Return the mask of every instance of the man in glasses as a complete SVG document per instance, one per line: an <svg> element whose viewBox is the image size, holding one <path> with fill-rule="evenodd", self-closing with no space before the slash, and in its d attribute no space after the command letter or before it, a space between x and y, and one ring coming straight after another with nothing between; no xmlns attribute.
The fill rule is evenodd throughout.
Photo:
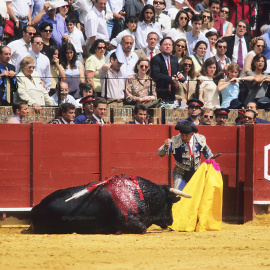
<svg viewBox="0 0 270 270"><path fill-rule="evenodd" d="M216 121L216 125L223 126L225 126L228 120L228 115L230 111L229 109L223 108L217 108L219 109L215 109L214 112Z"/></svg>
<svg viewBox="0 0 270 270"><path fill-rule="evenodd" d="M256 112L252 110L249 109L245 111L245 113L242 118L243 120L242 119L242 124L255 124L256 122Z"/></svg>
<svg viewBox="0 0 270 270"><path fill-rule="evenodd" d="M166 7L166 3L165 0L155 0L153 1L153 5L155 12L155 20L161 24L161 28L163 36L167 36L166 35L169 31L171 28L171 18L167 15L162 12Z"/></svg>
<svg viewBox="0 0 270 270"><path fill-rule="evenodd" d="M45 87L48 92L50 91L51 80L50 63L49 58L45 55L41 53L41 52L43 48L43 40L41 36L40 35L36 35L31 38L31 42L32 50L29 50L31 51L25 53L18 58L15 65L17 73L18 71L19 73L19 68L21 60L26 56L30 55L31 56L35 59L35 71L37 71L40 77L44 83Z"/></svg>
<svg viewBox="0 0 270 270"><path fill-rule="evenodd" d="M204 105L205 104L201 101L197 99L193 98L194 99L190 99L187 101L188 109L188 118L185 119L178 122L178 123L181 122L188 121L194 124L195 125L200 125L201 123L200 115L201 113L201 109Z"/></svg>
<svg viewBox="0 0 270 270"><path fill-rule="evenodd" d="M32 26L28 26L28 25L23 28L23 37L20 39L13 41L8 44L8 46L11 50L11 55L10 64L14 65L15 66L17 59L22 55L26 53L32 49L31 44L31 39L32 37L36 32L35 28Z"/></svg>
<svg viewBox="0 0 270 270"><path fill-rule="evenodd" d="M200 118L201 122L200 125L209 125L209 126L213 125L213 117L214 113L212 109L205 108L201 110L201 113Z"/></svg>

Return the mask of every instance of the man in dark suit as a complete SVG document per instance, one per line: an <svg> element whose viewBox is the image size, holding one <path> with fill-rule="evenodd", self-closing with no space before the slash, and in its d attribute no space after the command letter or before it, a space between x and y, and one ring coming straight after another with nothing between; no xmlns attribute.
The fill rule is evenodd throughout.
<svg viewBox="0 0 270 270"><path fill-rule="evenodd" d="M17 88L17 81L15 75L16 75L15 70L15 66L8 63L10 61L11 57L11 49L7 46L2 46L4 47L0 47L0 106L8 106L12 104L13 100L13 92L15 92Z"/></svg>
<svg viewBox="0 0 270 270"><path fill-rule="evenodd" d="M243 20L239 20L236 25L236 31L235 35L227 37L223 37L223 38L227 43L227 49L226 56L230 58L232 62L233 63L237 63L241 71L243 68L244 60L247 54L250 50L249 44L251 41L251 39L245 36L249 27L247 22ZM242 50L242 55L240 54L239 49Z"/></svg>
<svg viewBox="0 0 270 270"><path fill-rule="evenodd" d="M147 124L147 118L148 108L143 104L136 104L135 108L134 109L133 116L134 114L134 120L126 123L127 124Z"/></svg>
<svg viewBox="0 0 270 270"><path fill-rule="evenodd" d="M173 40L169 37L165 37L160 42L160 49L161 53L158 54L152 58L151 63L151 77L155 80L156 84L157 97L162 99L166 102L173 102L175 99L175 91L178 86L178 80L182 82L186 81L185 80L185 76L181 73L183 72L181 66L179 65L177 57L171 55L173 48Z"/></svg>
<svg viewBox="0 0 270 270"><path fill-rule="evenodd" d="M84 124L106 124L105 120L104 122L104 117L107 111L107 101L105 98L99 97L95 99L93 106L93 115L85 120L83 123Z"/></svg>

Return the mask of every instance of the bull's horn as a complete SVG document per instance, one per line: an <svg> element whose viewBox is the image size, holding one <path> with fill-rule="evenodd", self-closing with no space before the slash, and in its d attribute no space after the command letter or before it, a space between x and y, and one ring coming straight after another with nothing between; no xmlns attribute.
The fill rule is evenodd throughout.
<svg viewBox="0 0 270 270"><path fill-rule="evenodd" d="M170 192L175 194L178 195L179 195L186 198L192 198L192 196L182 191L178 190L174 188L170 188Z"/></svg>

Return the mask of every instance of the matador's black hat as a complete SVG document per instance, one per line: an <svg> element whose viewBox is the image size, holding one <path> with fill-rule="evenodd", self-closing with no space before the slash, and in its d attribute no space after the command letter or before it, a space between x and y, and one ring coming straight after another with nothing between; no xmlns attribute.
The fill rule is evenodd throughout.
<svg viewBox="0 0 270 270"><path fill-rule="evenodd" d="M175 125L175 130L179 130L181 132L179 133L187 134L195 132L195 133L199 131L198 130L196 126L192 123L188 121L185 121L177 123L176 127Z"/></svg>

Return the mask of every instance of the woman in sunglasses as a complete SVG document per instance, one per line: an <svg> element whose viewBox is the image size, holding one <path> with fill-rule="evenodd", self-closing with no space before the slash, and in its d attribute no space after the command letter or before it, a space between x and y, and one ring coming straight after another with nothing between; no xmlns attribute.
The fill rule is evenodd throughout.
<svg viewBox="0 0 270 270"><path fill-rule="evenodd" d="M60 7L57 9L57 13L65 19L66 19L68 11L69 11L69 5L68 1L64 1L65 5Z"/></svg>
<svg viewBox="0 0 270 270"><path fill-rule="evenodd" d="M238 64L234 63L232 63L228 66L227 73L228 73L227 78L223 79L220 80L218 84L218 89L217 89L221 94L222 98L222 102L221 107L224 108L229 108L230 104L233 99L237 99L240 91L239 86L240 78L238 78L240 70Z"/></svg>
<svg viewBox="0 0 270 270"><path fill-rule="evenodd" d="M52 37L53 26L52 24L47 22L44 22L39 25L39 31L43 40L43 48L41 52L47 55L47 51L49 46L54 45L52 46L57 46L56 42L55 41Z"/></svg>
<svg viewBox="0 0 270 270"><path fill-rule="evenodd" d="M211 11L207 9L203 9L205 10L201 10L199 14L200 14L203 20L202 21L202 25L201 32L205 34L210 31L218 32L217 31L213 26L214 24L213 15L212 11Z"/></svg>
<svg viewBox="0 0 270 270"><path fill-rule="evenodd" d="M251 72L251 64L254 57L256 55L262 52L266 46L264 39L260 37L256 37L254 38L253 38L249 45L250 45L250 47L251 51L249 52L244 60L244 73L241 75L244 76L249 75L249 72Z"/></svg>
<svg viewBox="0 0 270 270"><path fill-rule="evenodd" d="M179 102L179 104L183 101L185 102L190 99L195 98L196 83L195 70L194 64L191 57L189 56L184 56L180 63L180 65L186 78L186 82L179 82L179 86L176 92L176 98Z"/></svg>
<svg viewBox="0 0 270 270"><path fill-rule="evenodd" d="M85 65L86 77L86 81L91 84L94 88L95 93L96 92L97 96L101 96L101 85L98 71L105 63L105 56L104 56L107 50L106 44L104 40L100 39L97 39L90 48L89 52L90 52L91 56L86 60Z"/></svg>
<svg viewBox="0 0 270 270"><path fill-rule="evenodd" d="M154 81L150 81L150 75L149 77L150 69L150 63L148 59L142 56L137 62L134 68L135 75L130 76L126 81L126 90L125 88L126 96L126 104L134 108L137 103L145 104L149 109L158 105L156 90L156 85Z"/></svg>
<svg viewBox="0 0 270 270"><path fill-rule="evenodd" d="M177 42L174 42L172 54L178 58L178 62L180 63L183 57L187 55L187 50L186 39L181 38L177 40L175 41Z"/></svg>
<svg viewBox="0 0 270 270"><path fill-rule="evenodd" d="M191 57L195 67L195 70L196 76L200 75L200 73L202 66L204 62L204 57L206 53L207 47L207 43L204 41L198 41L195 46L193 50L194 52L194 54L189 57Z"/></svg>
<svg viewBox="0 0 270 270"><path fill-rule="evenodd" d="M174 42L177 40L181 38L186 39L186 33L188 29L189 17L186 11L182 10L180 10L177 14L174 21L173 26L173 28L167 33L166 37L171 37Z"/></svg>
<svg viewBox="0 0 270 270"><path fill-rule="evenodd" d="M229 8L228 6L224 6L220 9L219 16L223 21L223 36L231 36L233 33L233 25L232 23L228 21L229 15Z"/></svg>
<svg viewBox="0 0 270 270"><path fill-rule="evenodd" d="M60 56L61 63L63 67L65 70L65 81L68 85L69 89L69 94L73 96L76 99L80 98L80 93L79 84L85 82L84 74L83 65L77 58L77 54L73 44L69 43L64 43L61 49L60 54L61 58Z"/></svg>

